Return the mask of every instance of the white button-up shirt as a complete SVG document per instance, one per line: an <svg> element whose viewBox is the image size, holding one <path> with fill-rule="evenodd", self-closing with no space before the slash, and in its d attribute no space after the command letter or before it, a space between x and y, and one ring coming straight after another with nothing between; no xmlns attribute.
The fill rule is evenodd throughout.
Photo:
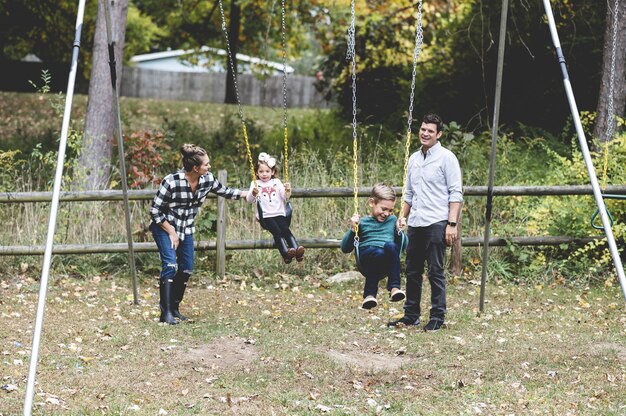
<svg viewBox="0 0 626 416"><path fill-rule="evenodd" d="M408 217L407 224L412 227L425 227L438 222L448 220L450 202L462 202L462 177L459 163L455 155L449 150L445 148L438 142L428 150L425 158L422 148L410 156L408 164L406 183L406 191L404 199L411 207Z"/></svg>

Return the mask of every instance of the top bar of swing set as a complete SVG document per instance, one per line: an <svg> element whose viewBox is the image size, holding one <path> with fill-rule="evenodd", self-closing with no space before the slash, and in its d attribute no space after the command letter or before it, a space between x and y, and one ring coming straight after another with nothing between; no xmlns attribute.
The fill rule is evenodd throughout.
<svg viewBox="0 0 626 416"><path fill-rule="evenodd" d="M74 39L71 66L68 83L57 162L53 190L53 194L50 213L45 250L40 281L40 286L36 318L33 334L33 338L25 398L23 410L25 416L31 416L33 402L35 381L46 299L49 277L53 242L55 231L62 178L72 105L78 62L78 58L85 6L85 0L79 0Z"/></svg>
<svg viewBox="0 0 626 416"><path fill-rule="evenodd" d="M595 172L591 158L576 102L569 77L565 60L561 47L551 6L550 0L543 0L545 10L558 61L560 65L563 76L563 81L580 146L587 169L590 181L607 240L619 281L624 299L626 300L626 279L619 252L617 248L610 221L604 202L602 194Z"/></svg>

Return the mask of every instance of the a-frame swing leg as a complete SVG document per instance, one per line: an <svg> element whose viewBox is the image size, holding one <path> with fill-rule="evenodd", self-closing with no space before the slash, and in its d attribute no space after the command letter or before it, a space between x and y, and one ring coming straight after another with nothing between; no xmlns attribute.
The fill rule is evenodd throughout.
<svg viewBox="0 0 626 416"><path fill-rule="evenodd" d="M568 73L551 7L550 0L543 0L544 6L550 29L551 34L559 64L563 75L563 81L570 108L577 134L581 150L584 158L597 207L599 211L608 244L617 273L624 299L626 300L626 280L622 263L612 230L611 225L604 202L588 147L587 142L579 114Z"/></svg>

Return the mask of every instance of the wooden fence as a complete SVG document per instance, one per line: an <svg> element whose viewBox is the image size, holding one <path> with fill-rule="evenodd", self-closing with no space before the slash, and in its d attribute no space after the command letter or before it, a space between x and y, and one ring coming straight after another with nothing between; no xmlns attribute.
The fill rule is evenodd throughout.
<svg viewBox="0 0 626 416"><path fill-rule="evenodd" d="M225 97L226 73L216 73L174 72L134 67L124 67L120 91L123 96L143 98L196 101L205 102L224 103ZM241 103L247 105L275 107L281 107L283 103L282 76L272 76L265 80L261 80L250 74L239 74L238 81ZM329 101L325 99L325 91L316 90L315 77L296 75L288 75L287 80L287 93L289 97L289 108L326 108L331 107Z"/></svg>
<svg viewBox="0 0 626 416"><path fill-rule="evenodd" d="M230 250L267 249L273 248L273 240L226 240L226 205L223 198L218 198L213 194L209 194L208 198L217 199L217 236L215 241L195 241L195 249L199 251L216 251L218 275L225 276L225 251ZM527 196L594 195L591 186L581 185L577 186L511 186L493 187L494 196ZM532 237L526 236L491 237L489 241L490 246L504 246L508 244L515 244L525 246L546 246L573 243L583 244L601 238L597 236L591 237L545 236ZM103 243L86 245L57 245L53 247L52 254L74 254L119 253L128 252L128 243ZM106 190L105 191L65 192L60 193L60 201L70 202L89 201L123 201L122 191ZM309 188L293 189L292 198L348 198L353 196L353 189L345 187L337 188ZM26 203L49 202L52 198L52 192L26 192L24 193L0 193L0 203ZM462 237L452 249L451 272L458 276L461 265L460 259L462 246L482 246L484 237ZM43 255L45 247L41 246L0 246L0 256L31 255ZM298 240L308 248L339 248L340 239L302 238ZM129 200L152 200L156 190L132 190L128 192ZM464 197L487 196L487 186L468 186L463 188ZM133 243L134 252L158 252L156 244L152 242ZM607 186L605 194L626 195L626 185ZM361 187L358 192L360 197L368 197L372 187ZM225 184L227 180L226 171L219 171L218 180ZM399 196L403 189L396 187L396 192Z"/></svg>

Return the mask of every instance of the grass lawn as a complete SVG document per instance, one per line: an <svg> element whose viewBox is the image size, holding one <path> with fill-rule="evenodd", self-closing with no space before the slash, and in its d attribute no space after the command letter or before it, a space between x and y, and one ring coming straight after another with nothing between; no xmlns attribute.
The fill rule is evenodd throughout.
<svg viewBox="0 0 626 416"><path fill-rule="evenodd" d="M313 415L320 414L343 415L477 415L626 415L626 312L619 286L584 291L563 287L488 286L486 312L478 316L479 287L462 279L449 285L447 329L428 334L415 328L388 329L384 323L401 312L401 304L389 304L386 293L379 293L380 307L371 311L359 310L361 281L333 285L312 276L301 278L279 273L270 284L262 278L241 280L232 275L222 283L207 275L195 275L182 308L194 321L172 327L157 323L158 291L152 280L142 281L139 306L132 305L128 282L100 275L87 280L57 278L50 285L38 368L34 415ZM2 347L0 416L20 414L23 405L39 284L27 276L4 276L0 284L0 336Z"/></svg>

